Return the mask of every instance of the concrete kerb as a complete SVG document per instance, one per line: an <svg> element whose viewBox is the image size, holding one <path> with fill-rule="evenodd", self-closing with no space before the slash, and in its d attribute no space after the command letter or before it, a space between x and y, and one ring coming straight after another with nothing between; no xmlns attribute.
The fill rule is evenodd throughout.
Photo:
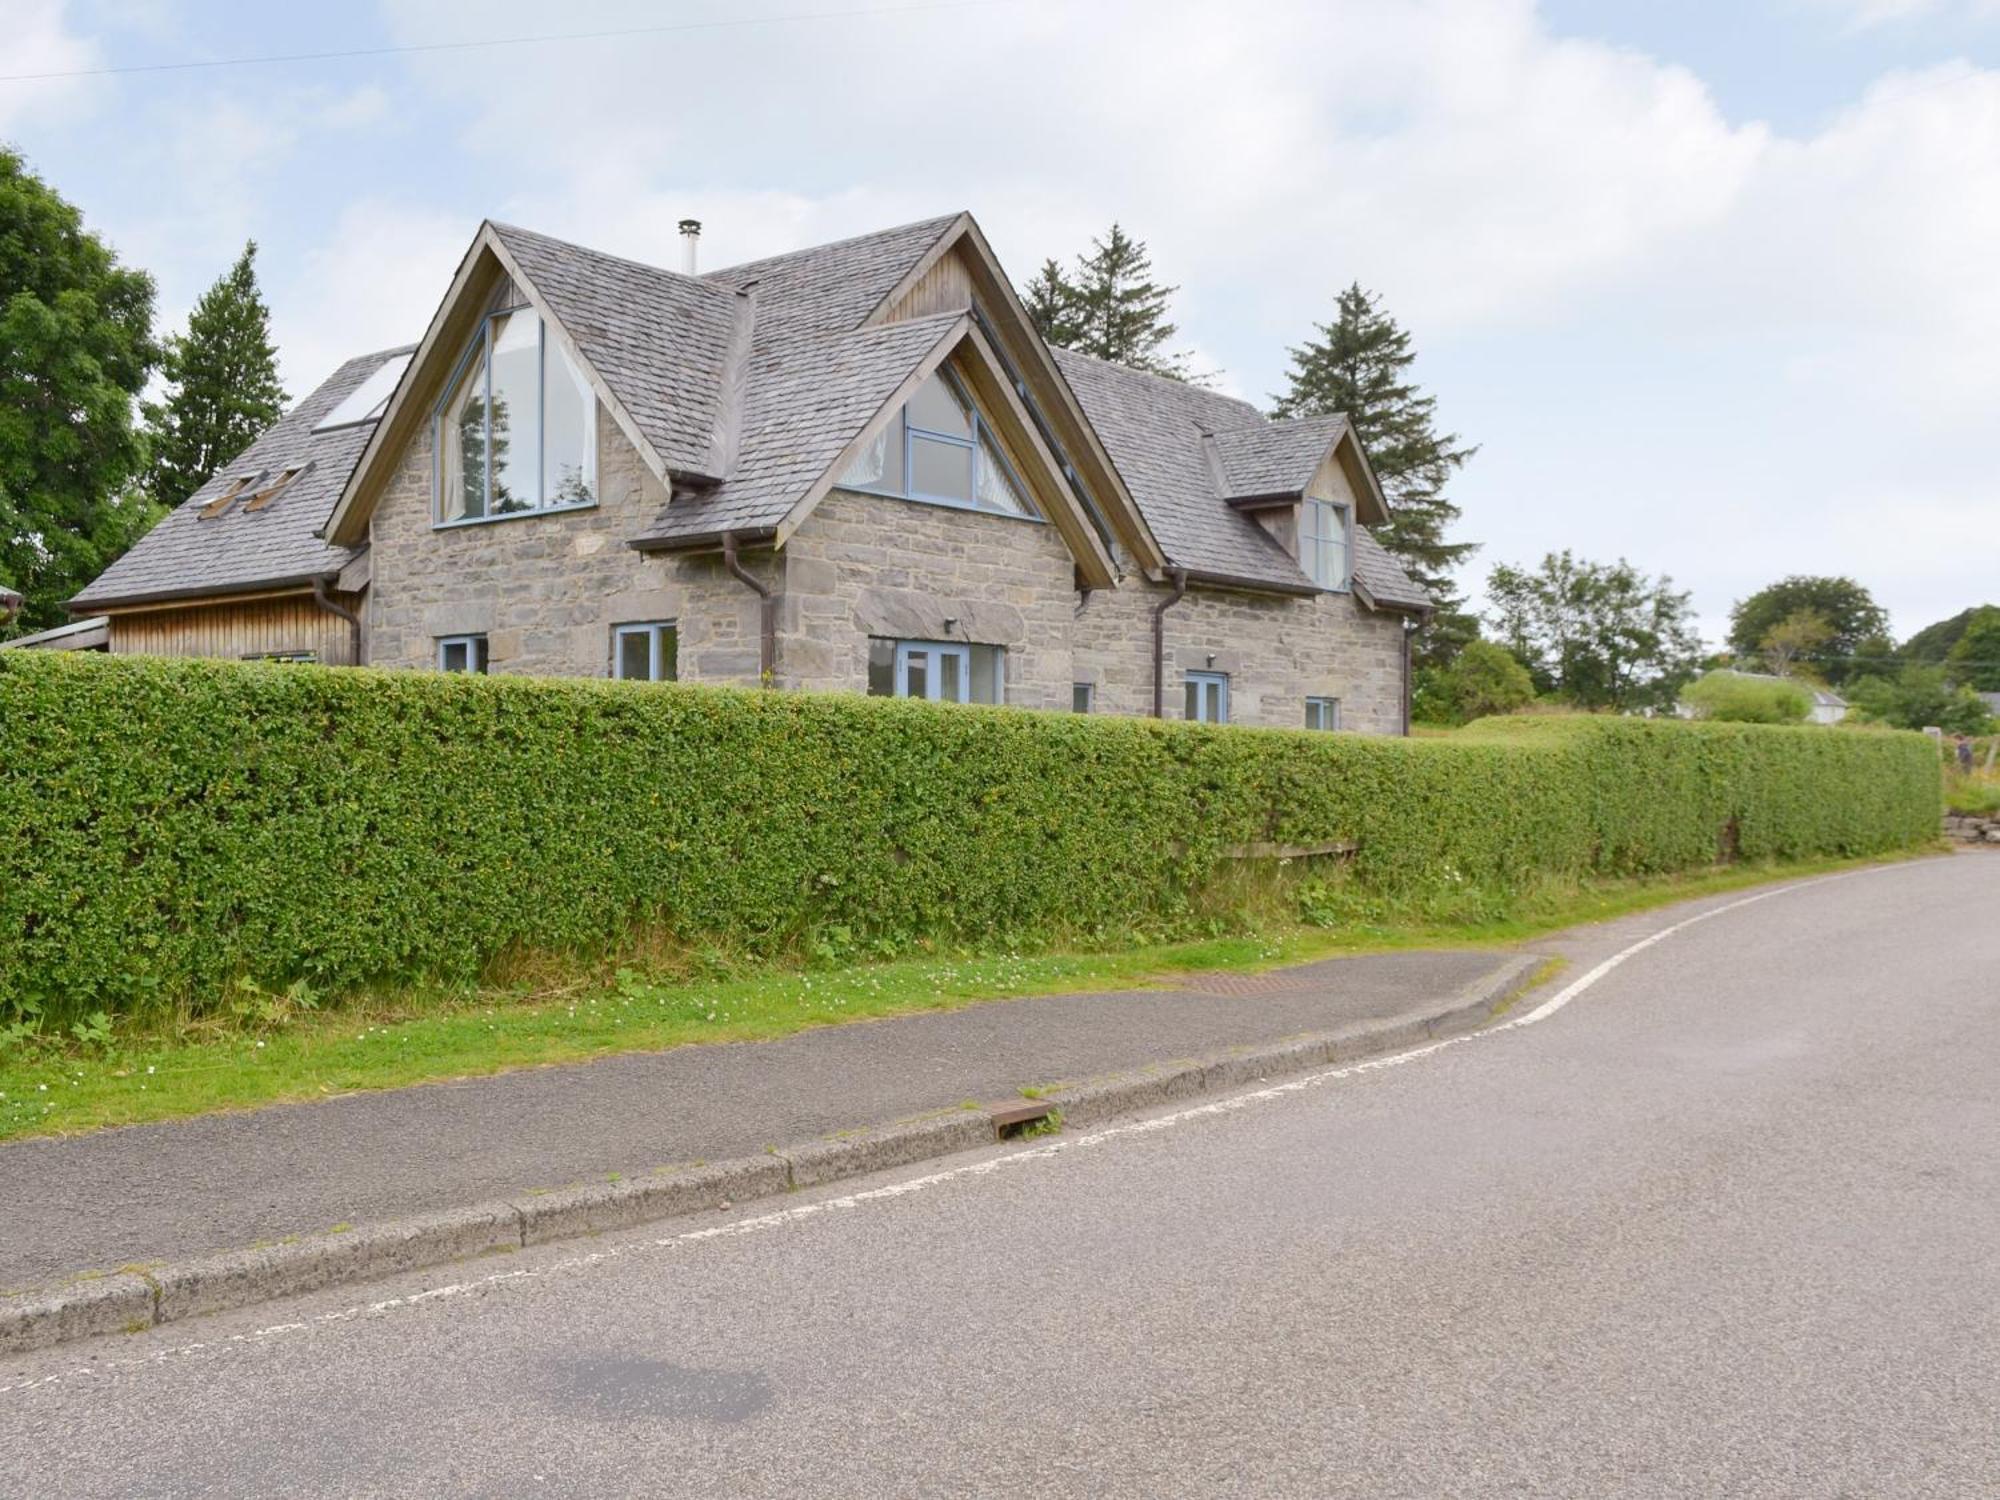
<svg viewBox="0 0 2000 1500"><path fill-rule="evenodd" d="M585 1184L155 1266L143 1266L0 1297L0 1354L20 1353L110 1333L138 1331L195 1316L496 1253L693 1214L991 1145L998 1134L989 1108L952 1110L791 1145L757 1157L663 1169L639 1176ZM1544 960L1521 954L1467 987L1436 1011L1055 1086L1039 1096L1072 1127L1332 1064L1393 1051L1481 1025L1520 993Z"/></svg>

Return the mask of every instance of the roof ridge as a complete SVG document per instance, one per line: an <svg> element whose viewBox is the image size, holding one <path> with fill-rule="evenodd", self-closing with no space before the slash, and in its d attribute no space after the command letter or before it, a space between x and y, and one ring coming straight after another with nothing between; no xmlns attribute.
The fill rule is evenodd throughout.
<svg viewBox="0 0 2000 1500"><path fill-rule="evenodd" d="M704 281L775 262L872 240L884 238L907 231L935 224L942 227L970 214L968 210L958 210L944 215L932 216L878 229L802 246L730 264L699 273L694 279Z"/></svg>
<svg viewBox="0 0 2000 1500"><path fill-rule="evenodd" d="M693 285L701 285L707 280L703 274L691 275L648 261L641 260L522 226L490 219L486 222L498 232L525 236L598 258Z"/></svg>
<svg viewBox="0 0 2000 1500"><path fill-rule="evenodd" d="M1081 359L1123 375L1162 384L1201 399L1230 403L1243 408L1256 418L1242 425L1247 429L1271 421L1252 402L1178 377L1143 369L1065 346L1051 345L1051 349L1060 355Z"/></svg>

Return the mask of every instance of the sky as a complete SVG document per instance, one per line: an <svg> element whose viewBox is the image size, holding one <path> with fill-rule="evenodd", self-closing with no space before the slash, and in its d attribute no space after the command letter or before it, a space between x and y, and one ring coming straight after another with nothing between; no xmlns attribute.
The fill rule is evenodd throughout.
<svg viewBox="0 0 2000 1500"><path fill-rule="evenodd" d="M1556 548L1672 576L1718 641L1733 601L1791 572L1853 575L1889 609L1899 636L2000 592L2000 0L867 0L565 0L426 0L319 8L186 0L0 0L0 132L132 263L154 273L168 329L253 237L289 390L302 396L346 356L419 338L481 218L504 219L634 258L678 266L677 220L701 218L705 268L958 209L971 209L1017 282L1118 222L1147 242L1174 298L1182 345L1230 391L1266 407L1340 287L1359 280L1411 332L1442 423L1478 448L1452 490L1477 553L1460 577L1475 599L1492 563L1530 564ZM228 59L332 52L368 55L210 67Z"/></svg>

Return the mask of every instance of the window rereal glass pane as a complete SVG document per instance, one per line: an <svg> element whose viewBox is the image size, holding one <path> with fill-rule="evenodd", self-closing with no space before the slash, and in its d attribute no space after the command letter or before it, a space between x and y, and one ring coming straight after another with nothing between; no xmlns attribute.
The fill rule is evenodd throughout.
<svg viewBox="0 0 2000 1500"><path fill-rule="evenodd" d="M444 488L442 513L445 520L471 519L486 515L485 362L482 354L469 360L443 406L440 426L442 477Z"/></svg>
<svg viewBox="0 0 2000 1500"><path fill-rule="evenodd" d="M322 431L379 419L413 355L406 353L390 358L369 375L366 379L320 419L313 430Z"/></svg>
<svg viewBox="0 0 2000 1500"><path fill-rule="evenodd" d="M482 635L441 638L438 643L438 667L446 672L486 673L488 663L486 638Z"/></svg>
<svg viewBox="0 0 2000 1500"><path fill-rule="evenodd" d="M526 308L500 317L493 322L491 387L488 431L491 513L499 516L538 508L540 501L540 411L541 330L539 316Z"/></svg>
<svg viewBox="0 0 2000 1500"><path fill-rule="evenodd" d="M896 642L886 638L869 638L867 693L873 696L894 696L896 692L895 676Z"/></svg>
<svg viewBox="0 0 2000 1500"><path fill-rule="evenodd" d="M973 436L970 410L952 384L942 374L933 374L909 400L906 410L909 425L914 428L970 441Z"/></svg>
<svg viewBox="0 0 2000 1500"><path fill-rule="evenodd" d="M542 399L542 504L549 507L591 504L595 499L595 397L588 384L552 339L545 347L545 378Z"/></svg>
<svg viewBox="0 0 2000 1500"><path fill-rule="evenodd" d="M997 705L1005 702L1005 648L993 645L975 644L970 647L970 702Z"/></svg>
<svg viewBox="0 0 2000 1500"><path fill-rule="evenodd" d="M970 503L974 497L972 478L974 450L969 446L938 441L913 431L909 438L910 492L915 495Z"/></svg>
<svg viewBox="0 0 2000 1500"><path fill-rule="evenodd" d="M645 627L623 628L617 634L615 661L616 676L625 680L653 680L653 632Z"/></svg>
<svg viewBox="0 0 2000 1500"><path fill-rule="evenodd" d="M1075 682L1072 691L1072 711L1076 713L1089 713L1093 711L1094 703L1094 684L1089 682Z"/></svg>
<svg viewBox="0 0 2000 1500"><path fill-rule="evenodd" d="M1197 722L1222 723L1227 721L1227 679L1224 674L1209 672L1189 672L1186 678L1186 718Z"/></svg>
<svg viewBox="0 0 2000 1500"><path fill-rule="evenodd" d="M887 425L858 455L840 481L843 486L901 494L905 491L903 416L899 411Z"/></svg>
<svg viewBox="0 0 2000 1500"><path fill-rule="evenodd" d="M905 653L903 668L905 695L912 698L927 699L931 696L930 686L929 653L920 650Z"/></svg>
<svg viewBox="0 0 2000 1500"><path fill-rule="evenodd" d="M1014 514L1032 514L1031 508L1018 490L1007 466L1001 457L990 433L982 424L980 433L977 500L982 507Z"/></svg>

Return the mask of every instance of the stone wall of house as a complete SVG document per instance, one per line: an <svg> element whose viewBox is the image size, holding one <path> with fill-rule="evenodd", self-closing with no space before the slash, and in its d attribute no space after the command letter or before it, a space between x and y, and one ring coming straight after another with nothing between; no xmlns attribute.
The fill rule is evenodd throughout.
<svg viewBox="0 0 2000 1500"><path fill-rule="evenodd" d="M1071 702L1071 625L1077 602L1072 556L1052 524L836 490L813 511L783 549L785 594L780 614L779 679L790 688L866 691L869 636L978 643L1005 647L1006 702L1013 706L1068 709Z"/></svg>
<svg viewBox="0 0 2000 1500"><path fill-rule="evenodd" d="M440 636L486 634L492 673L609 676L612 627L621 623L677 621L682 680L755 681L759 666L759 623L756 596L725 570L719 557L647 556L627 547L665 503L664 488L601 407L598 416L598 503L592 508L454 526L434 526L433 467L428 429L407 451L370 524L369 664L384 667L433 667ZM748 554L745 562L770 582L779 571L769 554Z"/></svg>
<svg viewBox="0 0 2000 1500"><path fill-rule="evenodd" d="M599 411L598 504L588 509L445 527L433 525L432 459L427 431L408 450L371 523L368 655L375 666L432 668L441 636L485 634L493 673L607 676L615 624L676 621L682 680L751 683L759 675L757 598L713 556L646 555L627 546L664 504L664 489L603 411ZM1075 681L1095 684L1097 711L1141 716L1152 711L1151 612L1169 590L1144 581L1125 557L1126 584L1094 592L1080 609L1072 559L1053 525L836 490L808 517L781 552L747 551L744 562L780 591L776 681L787 688L865 692L869 636L975 642L1005 647L1008 704L1067 710ZM1272 598L1196 587L1166 615L1166 714L1181 716L1185 671L1228 673L1233 723L1301 728L1308 695L1341 699L1343 728L1386 734L1402 728L1401 625L1397 616L1370 614L1349 594Z"/></svg>
<svg viewBox="0 0 2000 1500"><path fill-rule="evenodd" d="M1402 624L1399 616L1368 612L1349 592L1278 598L1194 586L1164 615L1164 710L1169 719L1183 716L1185 672L1212 671L1227 674L1231 723L1303 729L1307 696L1337 698L1343 729L1390 734L1402 732ZM1152 584L1133 574L1119 590L1095 593L1074 625L1076 680L1094 682L1099 711L1128 714L1152 712L1151 612L1172 594L1169 586Z"/></svg>

